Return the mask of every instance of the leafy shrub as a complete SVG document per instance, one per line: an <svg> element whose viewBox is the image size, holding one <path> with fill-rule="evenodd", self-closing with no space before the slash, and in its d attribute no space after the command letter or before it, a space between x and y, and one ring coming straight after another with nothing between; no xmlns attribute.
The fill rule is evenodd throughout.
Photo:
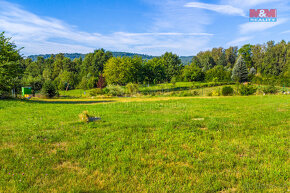
<svg viewBox="0 0 290 193"><path fill-rule="evenodd" d="M129 94L135 94L139 91L139 87L138 84L130 83L129 82L126 86L127 90Z"/></svg>
<svg viewBox="0 0 290 193"><path fill-rule="evenodd" d="M218 77L214 77L212 81L215 83L218 83L219 79Z"/></svg>
<svg viewBox="0 0 290 193"><path fill-rule="evenodd" d="M200 83L194 83L191 88L198 88L196 89L200 88L201 88L201 87Z"/></svg>
<svg viewBox="0 0 290 193"><path fill-rule="evenodd" d="M197 96L201 94L197 91L194 91L191 93L193 96Z"/></svg>
<svg viewBox="0 0 290 193"><path fill-rule="evenodd" d="M87 78L85 77L83 77L78 86L78 88L80 88L86 90L87 88Z"/></svg>
<svg viewBox="0 0 290 193"><path fill-rule="evenodd" d="M209 87L210 84L209 83L205 83L201 85L201 88L204 88Z"/></svg>
<svg viewBox="0 0 290 193"><path fill-rule="evenodd" d="M247 85L242 84L240 88L240 93L242 96L246 96L254 94L257 90L258 89L250 84L245 84Z"/></svg>
<svg viewBox="0 0 290 193"><path fill-rule="evenodd" d="M213 90L215 91L212 91L208 93L207 92L207 96L220 96L220 92L217 90Z"/></svg>
<svg viewBox="0 0 290 193"><path fill-rule="evenodd" d="M210 82L206 85L209 87L211 87L218 86L226 84L227 83L217 82Z"/></svg>
<svg viewBox="0 0 290 193"><path fill-rule="evenodd" d="M42 90L43 91L41 91L43 95L49 98L51 98L57 95L58 93L56 87L52 82L53 81L47 80L43 85Z"/></svg>
<svg viewBox="0 0 290 193"><path fill-rule="evenodd" d="M234 89L230 86L224 86L222 89L222 95L225 96L229 96L233 95L234 91Z"/></svg>
<svg viewBox="0 0 290 193"><path fill-rule="evenodd" d="M220 95L219 91L215 91L217 90L213 91L212 92L212 96L220 96Z"/></svg>
<svg viewBox="0 0 290 193"><path fill-rule="evenodd" d="M106 82L104 76L101 74L98 79L97 85L97 89L98 88L102 89L106 87Z"/></svg>
<svg viewBox="0 0 290 193"><path fill-rule="evenodd" d="M202 88L211 87L218 86L227 85L231 85L235 83L233 82L210 82L208 83L201 83L197 84L196 82L193 87L194 88Z"/></svg>
<svg viewBox="0 0 290 193"><path fill-rule="evenodd" d="M266 94L276 94L277 93L279 89L273 85L270 85L265 87L261 90Z"/></svg>
<svg viewBox="0 0 290 193"><path fill-rule="evenodd" d="M125 92L124 91L124 90L121 86L117 85L111 85L107 86L107 87L109 91L108 95L109 94L111 94L113 96L123 96Z"/></svg>
<svg viewBox="0 0 290 193"><path fill-rule="evenodd" d="M95 77L90 75L89 73L87 76L84 76L79 84L79 86L78 87L85 90L89 89L94 88L96 83L96 79Z"/></svg>
<svg viewBox="0 0 290 193"><path fill-rule="evenodd" d="M106 87L102 89L103 94L108 94L109 93L109 89Z"/></svg>
<svg viewBox="0 0 290 193"><path fill-rule="evenodd" d="M183 91L181 92L180 92L178 96L182 97L191 96L193 95L189 92Z"/></svg>
<svg viewBox="0 0 290 193"><path fill-rule="evenodd" d="M103 92L101 88L95 88L97 89L93 89L89 91L89 95L92 96L96 96L102 94L103 94Z"/></svg>
<svg viewBox="0 0 290 193"><path fill-rule="evenodd" d="M207 87L212 87L216 86L216 83L212 82L209 82L207 85Z"/></svg>
<svg viewBox="0 0 290 193"><path fill-rule="evenodd" d="M172 77L171 81L169 82L171 82L174 87L177 81L176 77Z"/></svg>
<svg viewBox="0 0 290 193"><path fill-rule="evenodd" d="M146 95L150 95L150 90L144 89L146 90L142 91L142 94Z"/></svg>
<svg viewBox="0 0 290 193"><path fill-rule="evenodd" d="M5 91L0 90L0 99L9 98L11 98L10 93L11 92Z"/></svg>

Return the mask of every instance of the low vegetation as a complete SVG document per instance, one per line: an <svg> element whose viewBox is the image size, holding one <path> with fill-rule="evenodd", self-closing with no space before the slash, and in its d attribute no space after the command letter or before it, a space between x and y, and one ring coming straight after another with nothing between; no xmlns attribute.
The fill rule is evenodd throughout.
<svg viewBox="0 0 290 193"><path fill-rule="evenodd" d="M122 87L118 85L109 85L108 87L107 85L108 93L109 95L114 96L123 96L125 92L125 89Z"/></svg>
<svg viewBox="0 0 290 193"><path fill-rule="evenodd" d="M47 80L44 84L42 88L42 89L41 93L45 96L49 98L51 98L57 95L58 94L57 90L55 86L52 82L53 81Z"/></svg>
<svg viewBox="0 0 290 193"><path fill-rule="evenodd" d="M226 86L222 88L222 95L225 96L230 96L234 94L234 89L230 86Z"/></svg>
<svg viewBox="0 0 290 193"><path fill-rule="evenodd" d="M250 84L242 84L239 89L239 91L242 96L246 96L254 94L257 90L257 87L254 86Z"/></svg>
<svg viewBox="0 0 290 193"><path fill-rule="evenodd" d="M270 86L267 86L263 88L263 92L266 94L274 94L278 93L279 89L278 87L277 89L277 87L273 85L268 85Z"/></svg>

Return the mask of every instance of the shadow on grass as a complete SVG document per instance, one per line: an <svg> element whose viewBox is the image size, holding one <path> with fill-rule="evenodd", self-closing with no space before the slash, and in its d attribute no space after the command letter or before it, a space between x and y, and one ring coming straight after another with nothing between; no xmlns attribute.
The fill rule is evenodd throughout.
<svg viewBox="0 0 290 193"><path fill-rule="evenodd" d="M96 101L98 100L94 101L64 101L66 100L62 101L52 101L54 100L50 101L46 100L47 101L37 100L29 100L31 101L25 100L26 102L31 103L49 104L92 104L103 103L107 103L114 102L114 100L110 100Z"/></svg>

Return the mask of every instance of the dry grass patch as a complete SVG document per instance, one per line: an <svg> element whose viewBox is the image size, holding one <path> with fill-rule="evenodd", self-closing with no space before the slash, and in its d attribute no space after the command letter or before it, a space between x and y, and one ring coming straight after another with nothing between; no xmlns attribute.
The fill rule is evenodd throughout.
<svg viewBox="0 0 290 193"><path fill-rule="evenodd" d="M238 189L236 188L231 188L224 190L220 191L220 193L233 193L238 192Z"/></svg>
<svg viewBox="0 0 290 193"><path fill-rule="evenodd" d="M59 170L67 170L74 171L79 173L83 173L84 172L84 168L81 167L80 168L79 163L73 163L69 161L64 161L66 162L63 162L57 165L54 169Z"/></svg>
<svg viewBox="0 0 290 193"><path fill-rule="evenodd" d="M105 185L106 180L110 180L108 178L108 176L107 176L103 173L97 170L96 170L90 175L88 175L87 180L93 182L93 184L97 186L102 189L104 188L106 184Z"/></svg>
<svg viewBox="0 0 290 193"><path fill-rule="evenodd" d="M5 142L0 145L0 149L14 149L16 145L13 143L9 142Z"/></svg>
<svg viewBox="0 0 290 193"><path fill-rule="evenodd" d="M49 153L55 154L58 152L56 151L62 150L60 151L65 151L67 150L67 146L68 146L67 142L60 142L58 143L53 143L50 148L48 152Z"/></svg>
<svg viewBox="0 0 290 193"><path fill-rule="evenodd" d="M280 108L279 107L277 111L280 112L287 112L289 110L281 108Z"/></svg>

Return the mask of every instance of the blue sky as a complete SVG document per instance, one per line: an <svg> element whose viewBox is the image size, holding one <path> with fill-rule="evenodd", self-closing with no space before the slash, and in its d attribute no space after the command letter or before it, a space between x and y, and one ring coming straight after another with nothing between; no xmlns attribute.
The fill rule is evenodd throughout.
<svg viewBox="0 0 290 193"><path fill-rule="evenodd" d="M5 31L7 36L13 37L13 41L20 47L25 47L21 52L25 55L36 54L57 53L61 52L66 53L87 53L99 48L103 48L112 51L122 51L155 55L160 55L167 51L171 51L180 55L194 55L199 52L216 47L240 46L247 43L255 44L273 40L277 42L282 40L289 41L290 33L290 1L280 0L224 0L214 1L172 0L0 0L0 31ZM277 9L278 21L271 23L257 23L249 22L249 9L259 9Z"/></svg>

